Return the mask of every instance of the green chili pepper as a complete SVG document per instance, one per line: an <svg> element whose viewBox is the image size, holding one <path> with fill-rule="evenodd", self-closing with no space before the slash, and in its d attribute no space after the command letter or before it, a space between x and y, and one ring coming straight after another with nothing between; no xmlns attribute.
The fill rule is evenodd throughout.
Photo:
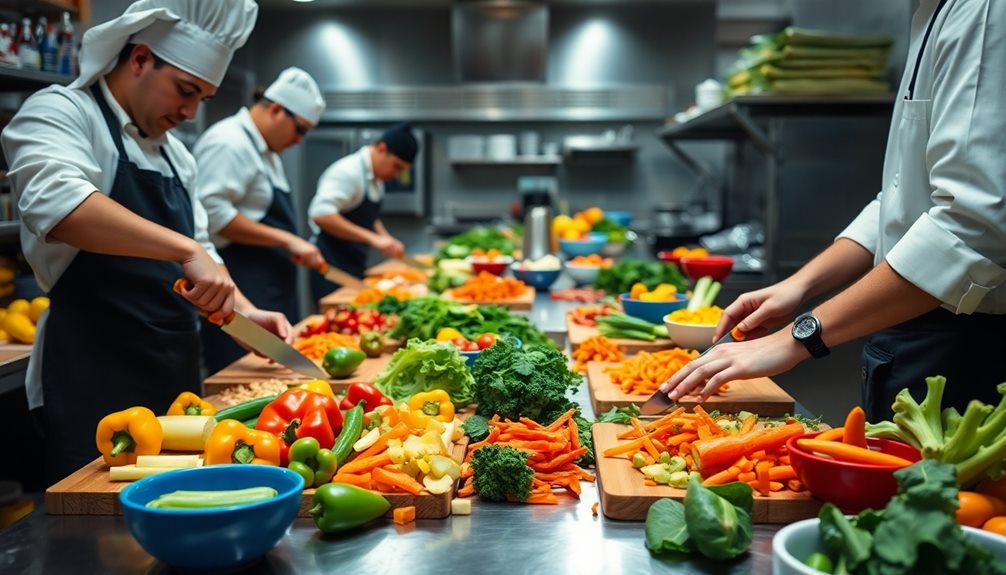
<svg viewBox="0 0 1006 575"><path fill-rule="evenodd" d="M332 450L321 448L318 440L313 437L304 437L296 440L289 448L289 469L304 477L306 487L318 487L330 481L339 464L335 454Z"/></svg>
<svg viewBox="0 0 1006 575"><path fill-rule="evenodd" d="M338 436L332 449L336 456L340 467L344 464L352 452L353 445L358 441L362 433L364 421L364 412L366 405L366 400L360 400L357 405L346 412L343 428Z"/></svg>
<svg viewBox="0 0 1006 575"><path fill-rule="evenodd" d="M313 497L311 513L317 527L324 533L335 533L357 527L382 516L390 507L390 502L379 494L356 486L339 483L329 483L318 487Z"/></svg>

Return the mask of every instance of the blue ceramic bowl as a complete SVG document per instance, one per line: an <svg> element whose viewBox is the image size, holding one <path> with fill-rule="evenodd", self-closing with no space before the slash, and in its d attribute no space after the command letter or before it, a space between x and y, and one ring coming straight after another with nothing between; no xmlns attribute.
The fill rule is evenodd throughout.
<svg viewBox="0 0 1006 575"><path fill-rule="evenodd" d="M621 294L620 299L624 312L628 315L642 319L657 325L662 325L664 316L687 305L688 299L681 294L677 294L679 299L674 301L666 302L650 302L639 300L630 299L628 292Z"/></svg>
<svg viewBox="0 0 1006 575"><path fill-rule="evenodd" d="M608 238L608 234L605 232L587 232L587 238L594 240L599 240L607 242Z"/></svg>
<svg viewBox="0 0 1006 575"><path fill-rule="evenodd" d="M570 256L588 255L601 253L602 249L607 242L606 239L593 239L589 237L588 238L579 240L568 240L560 239L558 242L560 250L564 253Z"/></svg>
<svg viewBox="0 0 1006 575"><path fill-rule="evenodd" d="M550 270L522 270L517 267L521 264L515 262L511 266L511 270L515 278L533 287L538 290L547 290L556 280L559 276L562 270L561 268Z"/></svg>
<svg viewBox="0 0 1006 575"><path fill-rule="evenodd" d="M629 226L633 218L632 213L625 211L605 211L604 214L605 218L609 219L625 227Z"/></svg>
<svg viewBox="0 0 1006 575"><path fill-rule="evenodd" d="M298 513L304 482L301 476L285 468L262 465L217 465L177 470L144 478L124 487L119 497L127 525L131 533L145 550L159 560L173 567L188 570L232 569L258 560L274 547L286 533ZM164 494L179 490L230 490L260 486L274 487L279 494L270 500L244 505L199 510L174 510L147 508L146 503Z"/></svg>
<svg viewBox="0 0 1006 575"><path fill-rule="evenodd" d="M474 365L482 350L476 351L458 351L464 358L467 366L470 370ZM522 341L518 338L510 336L510 338L514 345L518 348L522 347Z"/></svg>

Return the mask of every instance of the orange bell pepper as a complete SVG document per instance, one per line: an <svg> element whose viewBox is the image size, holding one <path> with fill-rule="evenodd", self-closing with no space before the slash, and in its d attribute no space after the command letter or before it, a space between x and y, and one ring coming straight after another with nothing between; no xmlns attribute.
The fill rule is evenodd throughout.
<svg viewBox="0 0 1006 575"><path fill-rule="evenodd" d="M170 406L166 415L197 415L210 416L216 414L216 408L211 404L192 392L185 391L180 394Z"/></svg>
<svg viewBox="0 0 1006 575"><path fill-rule="evenodd" d="M152 411L145 407L134 407L107 415L99 422L96 431L96 444L104 459L111 466L125 465L135 463L137 455L155 455L160 453L163 436L161 425Z"/></svg>
<svg viewBox="0 0 1006 575"><path fill-rule="evenodd" d="M280 446L278 438L270 432L252 430L239 421L231 419L227 419L218 423L207 440L204 455L205 465L237 463L242 464L252 464L279 465L280 461Z"/></svg>

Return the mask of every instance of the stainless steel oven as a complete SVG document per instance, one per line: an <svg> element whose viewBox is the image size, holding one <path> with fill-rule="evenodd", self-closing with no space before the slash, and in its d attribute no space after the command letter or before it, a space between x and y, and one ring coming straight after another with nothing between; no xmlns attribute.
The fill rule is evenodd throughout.
<svg viewBox="0 0 1006 575"><path fill-rule="evenodd" d="M317 187L318 180L323 172L333 163L339 159L355 152L362 146L375 142L386 128L374 126L362 127L327 127L323 125L309 133L304 142L301 193L305 196L300 198L302 206L308 206ZM426 200L425 145L423 131L413 129L414 134L420 144L419 151L411 168L403 172L399 178L385 183L385 193L382 209L382 214L424 216Z"/></svg>

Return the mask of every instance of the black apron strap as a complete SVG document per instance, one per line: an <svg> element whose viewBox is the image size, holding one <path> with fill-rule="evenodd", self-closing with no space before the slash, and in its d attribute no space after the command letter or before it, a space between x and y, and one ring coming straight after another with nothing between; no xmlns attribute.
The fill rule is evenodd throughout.
<svg viewBox="0 0 1006 575"><path fill-rule="evenodd" d="M94 82L91 86L91 91L105 120L114 143L121 159L127 157L119 125L119 121L110 107L103 94L98 82Z"/></svg>
<svg viewBox="0 0 1006 575"><path fill-rule="evenodd" d="M940 0L929 22L917 55L907 92L906 99L910 100L914 99L914 92L917 75L920 67L921 61L923 55L936 20L941 10L946 2L946 0Z"/></svg>

